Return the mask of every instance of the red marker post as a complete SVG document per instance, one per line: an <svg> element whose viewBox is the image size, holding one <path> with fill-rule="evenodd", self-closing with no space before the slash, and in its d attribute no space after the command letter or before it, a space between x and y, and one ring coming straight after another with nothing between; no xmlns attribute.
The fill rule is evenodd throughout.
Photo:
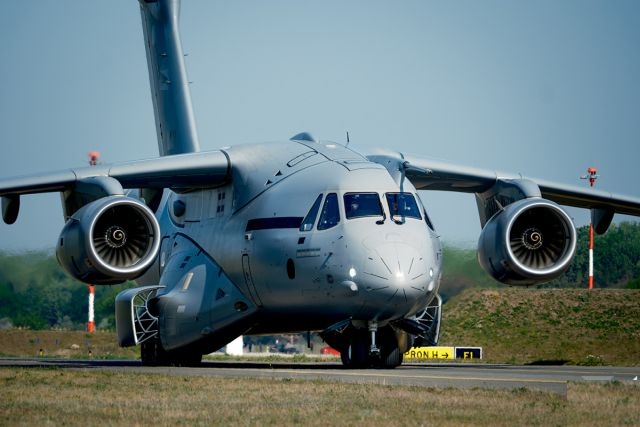
<svg viewBox="0 0 640 427"><path fill-rule="evenodd" d="M594 223L590 222L589 235L589 268L588 289L593 289L594 283L593 261L594 245L594 231L593 224ZM587 175L581 177L581 179L588 179L590 187L594 187L596 181L598 177L597 173L597 169L594 167L589 167L587 170Z"/></svg>
<svg viewBox="0 0 640 427"><path fill-rule="evenodd" d="M95 292L95 285L88 285L89 291L88 309L88 313L87 332L91 333L95 332L94 308ZM97 166L100 154L98 151L92 151L88 153L90 166Z"/></svg>
<svg viewBox="0 0 640 427"><path fill-rule="evenodd" d="M87 328L87 332L91 333L95 332L94 309L94 292L95 286L93 285L88 285L89 289L89 308Z"/></svg>

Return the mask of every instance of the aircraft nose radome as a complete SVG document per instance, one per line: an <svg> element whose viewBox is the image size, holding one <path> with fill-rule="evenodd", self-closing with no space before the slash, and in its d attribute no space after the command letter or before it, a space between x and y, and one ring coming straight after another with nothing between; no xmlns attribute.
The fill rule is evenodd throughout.
<svg viewBox="0 0 640 427"><path fill-rule="evenodd" d="M381 244L369 252L364 266L363 275L367 282L366 290L375 293L386 294L390 300L397 297L407 300L413 296L424 295L428 290L430 279L423 256L414 248L408 244L400 242L390 242Z"/></svg>

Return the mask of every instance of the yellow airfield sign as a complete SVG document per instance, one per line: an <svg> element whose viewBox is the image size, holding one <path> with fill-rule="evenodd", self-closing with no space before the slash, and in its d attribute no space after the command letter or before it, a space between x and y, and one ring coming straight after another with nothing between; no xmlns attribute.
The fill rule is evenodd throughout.
<svg viewBox="0 0 640 427"><path fill-rule="evenodd" d="M413 347L404 354L404 359L420 360L429 359L482 359L482 347L459 347L437 346L427 346L425 347Z"/></svg>
<svg viewBox="0 0 640 427"><path fill-rule="evenodd" d="M404 358L409 359L455 359L455 351L454 347L436 346L430 346L428 347L413 347L404 354Z"/></svg>

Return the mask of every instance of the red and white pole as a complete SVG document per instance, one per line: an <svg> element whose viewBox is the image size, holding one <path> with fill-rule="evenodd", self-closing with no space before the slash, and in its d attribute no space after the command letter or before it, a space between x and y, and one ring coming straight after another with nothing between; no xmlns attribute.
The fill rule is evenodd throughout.
<svg viewBox="0 0 640 427"><path fill-rule="evenodd" d="M588 289L593 289L594 283L594 270L593 266L594 252L594 232L593 221L591 221L589 231L589 270L588 285ZM588 179L590 187L594 187L597 177L598 179L597 170L595 167L589 167L587 170L588 174L580 178L584 179Z"/></svg>
<svg viewBox="0 0 640 427"><path fill-rule="evenodd" d="M589 232L589 272L588 285L588 289L593 289L594 283L593 258L594 250L594 230L593 225L591 222Z"/></svg>
<svg viewBox="0 0 640 427"><path fill-rule="evenodd" d="M93 285L89 285L89 305L88 303L89 310L88 315L87 332L91 333L95 332L94 309L94 304L95 296L94 298L95 286Z"/></svg>
<svg viewBox="0 0 640 427"><path fill-rule="evenodd" d="M89 290L88 307L88 313L87 332L91 333L95 332L94 307L95 295L95 285L88 285ZM97 165L100 153L96 151L92 151L88 153L89 159L89 165L93 166Z"/></svg>

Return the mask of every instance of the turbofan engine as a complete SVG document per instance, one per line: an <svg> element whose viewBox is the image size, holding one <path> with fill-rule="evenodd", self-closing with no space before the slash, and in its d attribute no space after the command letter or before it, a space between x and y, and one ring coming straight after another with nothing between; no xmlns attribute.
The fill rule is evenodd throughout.
<svg viewBox="0 0 640 427"><path fill-rule="evenodd" d="M73 277L86 283L97 284L112 284L134 279L144 273L157 256L160 242L160 232L158 223L152 212L142 203L129 197L121 196L110 196L101 198L86 205L73 214L64 227L59 238L56 253L59 262Z"/></svg>
<svg viewBox="0 0 640 427"><path fill-rule="evenodd" d="M494 215L483 228L478 245L478 259L483 269L500 282L512 285L531 285L545 282L557 277L567 269L574 254L576 245L576 232L570 217L556 203L540 198L531 198L514 202Z"/></svg>

